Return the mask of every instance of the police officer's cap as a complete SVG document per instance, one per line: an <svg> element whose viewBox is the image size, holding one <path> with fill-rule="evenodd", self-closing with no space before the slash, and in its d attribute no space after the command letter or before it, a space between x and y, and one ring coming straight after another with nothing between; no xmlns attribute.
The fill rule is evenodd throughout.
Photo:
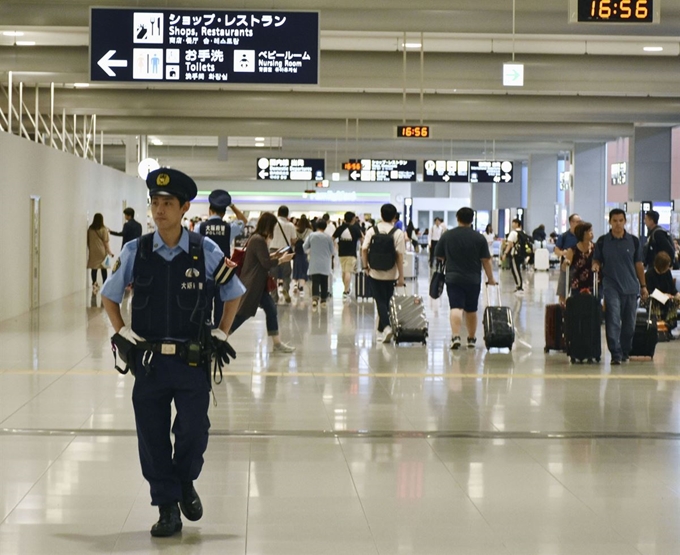
<svg viewBox="0 0 680 555"><path fill-rule="evenodd" d="M160 195L168 195L177 197L187 201L193 200L197 194L197 187L193 179L181 171L170 168L161 167L149 173L146 179L146 183L149 190L149 196Z"/></svg>
<svg viewBox="0 0 680 555"><path fill-rule="evenodd" d="M221 208L225 209L230 206L232 202L231 195L227 191L218 189L213 191L212 191L208 198L209 203L217 208Z"/></svg>

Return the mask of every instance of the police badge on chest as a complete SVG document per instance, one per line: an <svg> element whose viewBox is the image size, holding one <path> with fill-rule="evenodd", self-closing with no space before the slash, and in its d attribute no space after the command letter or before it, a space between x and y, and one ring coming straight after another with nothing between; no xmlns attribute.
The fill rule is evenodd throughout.
<svg viewBox="0 0 680 555"><path fill-rule="evenodd" d="M183 281L181 285L182 290L203 290L203 282L197 280L200 276L200 271L195 268L188 268L185 273L185 277L190 279L187 281Z"/></svg>

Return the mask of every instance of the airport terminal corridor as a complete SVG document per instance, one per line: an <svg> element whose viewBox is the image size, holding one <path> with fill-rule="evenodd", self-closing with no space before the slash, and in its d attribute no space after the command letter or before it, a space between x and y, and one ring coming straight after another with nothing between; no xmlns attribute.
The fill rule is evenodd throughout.
<svg viewBox="0 0 680 555"><path fill-rule="evenodd" d="M680 551L680 433L678 347L675 341L659 344L653 361L641 358L613 368L603 340L603 362L572 366L564 353L544 353L544 307L555 301L556 271L527 273L527 293L522 297L513 296L510 271L500 271L503 303L513 310L517 335L513 351L486 352L481 339L481 317L477 349L449 350L448 301L428 298L427 258L420 254L420 276L406 287L424 297L431 332L426 346L377 344L373 303L343 302L341 281L337 274L328 308L312 310L310 293L278 305L281 337L298 348L293 354L275 353L268 342L262 310L230 338L239 356L228 366L210 410L211 434L203 471L196 485L206 510L202 521L184 523L183 533L171 538L150 538L148 528L158 512L149 503L148 487L139 468L131 394L133 378L116 373L109 343L111 331L98 294L83 291L0 324L0 553L14 555L108 553L333 555L468 554L653 555Z"/></svg>

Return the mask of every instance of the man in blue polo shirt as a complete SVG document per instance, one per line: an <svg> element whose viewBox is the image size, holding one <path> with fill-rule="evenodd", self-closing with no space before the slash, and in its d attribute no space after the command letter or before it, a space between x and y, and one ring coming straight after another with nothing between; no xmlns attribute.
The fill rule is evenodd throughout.
<svg viewBox="0 0 680 555"><path fill-rule="evenodd" d="M622 209L612 209L609 214L610 232L597 239L593 259L593 271L602 271L604 300L606 305L605 318L607 345L612 357L611 365L620 365L622 361L627 361L631 350L635 326L638 293L645 301L648 296L645 279L642 251L639 239L625 231L626 215Z"/></svg>

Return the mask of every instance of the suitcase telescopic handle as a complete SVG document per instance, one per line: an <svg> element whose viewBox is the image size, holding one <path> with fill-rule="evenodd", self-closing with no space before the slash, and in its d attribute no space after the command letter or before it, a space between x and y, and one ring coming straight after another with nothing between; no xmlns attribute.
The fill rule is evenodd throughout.
<svg viewBox="0 0 680 555"><path fill-rule="evenodd" d="M502 302L501 301L501 296L500 283L496 283L495 285L490 285L487 281L484 288L485 294L485 302L486 306L495 306L490 304L490 299L488 290L491 288L495 288L496 292L496 298L498 302L497 306L501 306Z"/></svg>

